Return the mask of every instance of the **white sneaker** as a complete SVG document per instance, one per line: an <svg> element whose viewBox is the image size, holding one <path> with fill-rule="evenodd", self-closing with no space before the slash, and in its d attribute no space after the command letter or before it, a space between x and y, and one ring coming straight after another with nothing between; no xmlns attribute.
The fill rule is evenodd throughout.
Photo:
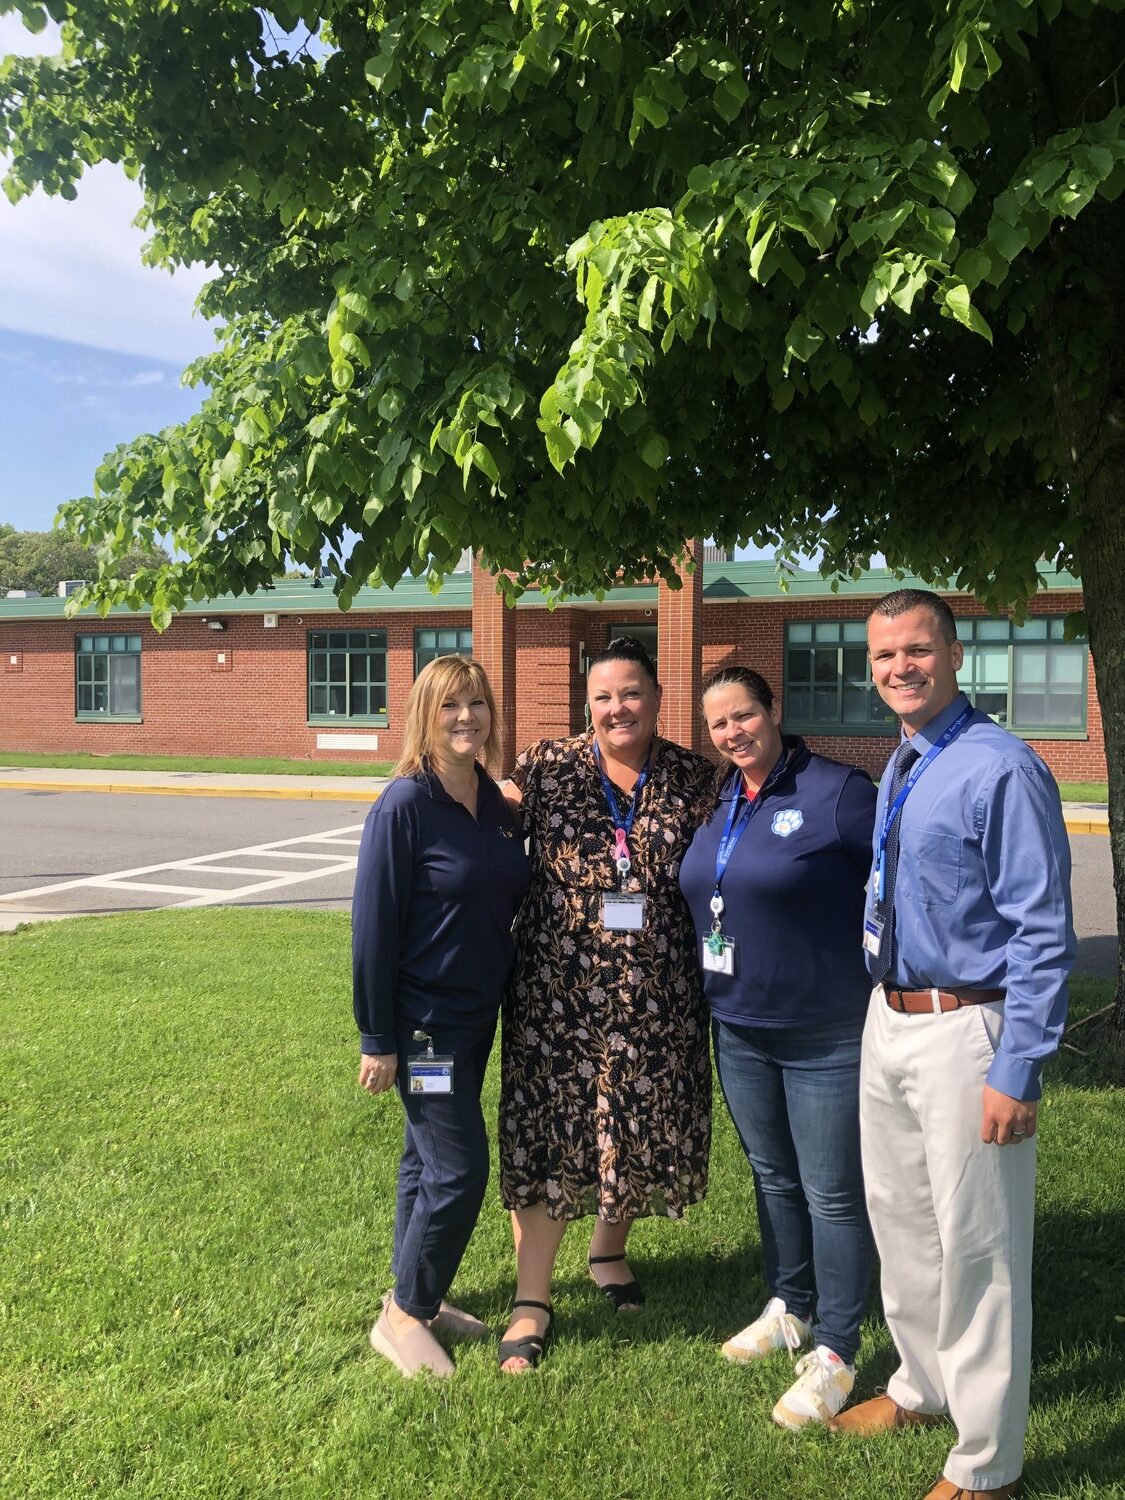
<svg viewBox="0 0 1125 1500"><path fill-rule="evenodd" d="M797 1380L775 1405L772 1415L775 1423L790 1430L797 1430L810 1422L825 1423L839 1413L849 1398L855 1382L855 1369L824 1345L817 1345L814 1351L804 1356L796 1365Z"/></svg>
<svg viewBox="0 0 1125 1500"><path fill-rule="evenodd" d="M721 1354L731 1361L742 1362L763 1358L776 1350L787 1349L793 1354L809 1339L810 1325L787 1312L784 1300L773 1296L757 1319L721 1346Z"/></svg>

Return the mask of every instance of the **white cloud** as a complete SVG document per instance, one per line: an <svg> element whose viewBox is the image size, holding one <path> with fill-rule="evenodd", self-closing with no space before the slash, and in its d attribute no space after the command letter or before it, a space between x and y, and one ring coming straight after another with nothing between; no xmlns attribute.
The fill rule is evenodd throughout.
<svg viewBox="0 0 1125 1500"><path fill-rule="evenodd" d="M151 369L125 370L112 351L101 348L67 343L54 351L54 345L38 345L33 349L0 347L0 365L8 365L50 385L93 387L103 390L125 390L164 384L172 376L174 382L174 367L164 370Z"/></svg>
<svg viewBox="0 0 1125 1500"><path fill-rule="evenodd" d="M85 173L74 202L50 198L38 190L15 206L0 196L0 323L11 329L182 364L215 347L209 324L192 312L195 298L208 275L204 268L194 267L171 274L142 264L143 233L132 223L141 206L141 190L115 165L103 162ZM0 55L54 52L59 48L58 29L52 26L37 36L27 32L16 18L0 17Z"/></svg>

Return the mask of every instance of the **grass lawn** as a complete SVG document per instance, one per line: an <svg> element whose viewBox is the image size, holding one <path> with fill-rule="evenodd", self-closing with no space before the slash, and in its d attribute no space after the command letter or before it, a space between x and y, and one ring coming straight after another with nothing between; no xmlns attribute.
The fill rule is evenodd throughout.
<svg viewBox="0 0 1125 1500"><path fill-rule="evenodd" d="M680 1224L646 1221L637 1228L634 1258L650 1304L633 1318L614 1318L583 1269L588 1230L573 1228L564 1243L557 1294L558 1338L537 1376L501 1378L492 1347L459 1349L453 1381L405 1383L367 1349L366 1333L388 1279L394 1177L402 1117L394 1098L371 1099L356 1090L346 915L211 909L39 924L0 939L0 1493L25 1500L266 1500L380 1500L384 1497L630 1497L847 1497L852 1500L922 1497L941 1469L950 1433L936 1428L860 1444L773 1428L768 1411L788 1380L784 1355L750 1370L724 1364L715 1345L756 1312L764 1297L751 1179L720 1105L710 1197ZM1092 1061L1068 1056L1054 1066L1043 1111L1033 1401L1025 1495L1089 1497L1125 1494L1125 1299L1125 1104ZM454 1291L500 1332L513 1285L507 1220L491 1194ZM866 1324L858 1396L870 1395L893 1368L887 1333L874 1314ZM1079 1010L1107 1002L1108 984L1078 982Z"/></svg>
<svg viewBox="0 0 1125 1500"><path fill-rule="evenodd" d="M67 754L21 752L0 749L0 767L35 767L69 769L107 769L153 771L189 771L231 773L369 777L389 775L392 765L390 761L348 762L293 760L278 758L188 757L149 755L98 755L86 752ZM1108 794L1107 782L1059 782L1060 793L1064 801L1106 803Z"/></svg>
<svg viewBox="0 0 1125 1500"><path fill-rule="evenodd" d="M86 752L67 754L20 752L0 749L0 767L37 767L67 769L159 771L186 771L267 775L347 776L368 777L388 775L392 765L390 761L328 761L296 760L273 757L252 758L139 755L98 755Z"/></svg>
<svg viewBox="0 0 1125 1500"><path fill-rule="evenodd" d="M1061 797L1064 801L1106 803L1108 799L1108 783L1104 781L1100 782L1074 782L1062 781L1058 783Z"/></svg>

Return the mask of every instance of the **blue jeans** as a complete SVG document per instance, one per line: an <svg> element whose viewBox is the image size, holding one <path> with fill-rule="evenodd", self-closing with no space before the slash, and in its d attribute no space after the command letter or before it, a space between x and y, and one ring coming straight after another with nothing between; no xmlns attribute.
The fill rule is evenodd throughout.
<svg viewBox="0 0 1125 1500"><path fill-rule="evenodd" d="M762 1244L764 1271L770 1294L783 1299L789 1312L813 1324L814 1343L826 1345L848 1363L854 1362L873 1258L873 1245L865 1206L859 1142L859 1068L863 1018L812 1028L749 1028L713 1021L713 1039L717 1070L727 1105L753 1171Z"/></svg>
<svg viewBox="0 0 1125 1500"><path fill-rule="evenodd" d="M407 1117L398 1177L393 1263L396 1303L404 1312L421 1319L433 1318L452 1283L479 1218L489 1174L489 1148L480 1097L495 1030L495 1021L485 1031L442 1038L438 1028L432 1028L435 1053L454 1057L454 1092L450 1095L410 1095L407 1084L407 1057L426 1051L407 1032L399 1036L398 1088Z"/></svg>

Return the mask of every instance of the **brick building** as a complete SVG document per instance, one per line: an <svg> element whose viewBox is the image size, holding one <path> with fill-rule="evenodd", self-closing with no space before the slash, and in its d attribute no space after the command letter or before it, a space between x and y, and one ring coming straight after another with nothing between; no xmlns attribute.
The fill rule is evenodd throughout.
<svg viewBox="0 0 1125 1500"><path fill-rule="evenodd" d="M640 636L657 660L664 687L663 731L671 738L704 748L697 706L700 678L730 659L752 665L769 680L783 705L785 728L804 734L815 750L880 771L896 728L870 683L862 627L872 601L898 584L886 571L874 570L832 592L819 574L799 573L782 593L772 562L705 561L679 592L660 585L617 589L603 599L577 598L550 610L534 592L505 610L490 578L475 569L453 575L435 596L421 580L361 591L350 613L340 613L331 590L307 579L279 581L270 591L191 604L159 635L142 616L119 611L67 620L62 598L0 598L0 750L396 759L401 745L402 704L418 668L434 654L472 650L488 671L507 722L506 755L542 736L577 732L584 723L584 661L622 630ZM961 682L975 702L1031 743L1061 780L1103 780L1106 773L1102 724L1087 644L1064 638L1064 616L1083 605L1079 582L1048 570L1027 624L992 617L968 595L949 594L966 650Z"/></svg>

